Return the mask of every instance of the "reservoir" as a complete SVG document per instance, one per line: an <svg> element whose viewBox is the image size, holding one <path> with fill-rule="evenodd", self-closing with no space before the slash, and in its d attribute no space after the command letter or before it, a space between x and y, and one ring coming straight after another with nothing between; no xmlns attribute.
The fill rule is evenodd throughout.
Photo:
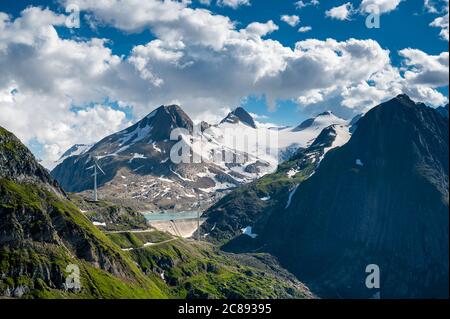
<svg viewBox="0 0 450 319"><path fill-rule="evenodd" d="M159 213L143 213L147 221L151 222L164 221L179 220L183 220L196 219L197 217L197 211L189 211L185 212L181 212L173 213L175 212ZM203 212L200 212L200 217L202 213Z"/></svg>

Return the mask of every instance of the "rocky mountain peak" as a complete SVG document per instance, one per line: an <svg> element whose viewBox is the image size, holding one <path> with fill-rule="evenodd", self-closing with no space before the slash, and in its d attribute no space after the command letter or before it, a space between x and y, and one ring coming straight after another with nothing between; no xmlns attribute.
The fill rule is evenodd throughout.
<svg viewBox="0 0 450 319"><path fill-rule="evenodd" d="M256 124L253 118L244 108L240 107L236 108L236 109L229 113L225 119L223 119L221 123L232 123L230 124L242 123L253 128L256 128Z"/></svg>
<svg viewBox="0 0 450 319"><path fill-rule="evenodd" d="M317 115L317 117L326 116L330 116L334 115L333 112L328 110L328 111L323 112Z"/></svg>
<svg viewBox="0 0 450 319"><path fill-rule="evenodd" d="M76 152L81 148L84 148L88 146L84 144L75 144L71 147L65 152L63 154L61 157L62 158L66 158L64 157L70 156Z"/></svg>
<svg viewBox="0 0 450 319"><path fill-rule="evenodd" d="M310 128L315 126L326 127L330 125L337 124L343 124L347 122L345 120L338 117L332 112L330 111L325 111L327 112L323 112L312 118L310 118L302 122L299 126L295 127L292 131L297 132L299 132Z"/></svg>
<svg viewBox="0 0 450 319"><path fill-rule="evenodd" d="M326 297L370 297L374 294L364 285L365 267L369 264L376 264L382 269L403 269L398 272L385 272L381 285L381 293L384 298L413 297L419 298L448 297L448 143L449 131L448 121L431 108L413 101L407 95L400 95L372 109L361 119L350 141L343 146L328 153L314 174L292 193L290 204L283 214L279 214L271 220L266 243L273 245L271 249L292 271ZM320 255L320 267L316 262Z"/></svg>
<svg viewBox="0 0 450 319"><path fill-rule="evenodd" d="M33 155L20 141L17 137L5 129L0 126L0 178L7 178L19 182L26 182L45 183L62 192L57 184L50 175L37 161Z"/></svg>
<svg viewBox="0 0 450 319"><path fill-rule="evenodd" d="M411 105L413 104L417 104L406 94L399 94L392 100L395 100L403 104Z"/></svg>
<svg viewBox="0 0 450 319"><path fill-rule="evenodd" d="M330 147L334 141L336 137L337 134L336 125L332 125L328 127L327 127L321 131L321 132L311 145L311 148L314 148L320 146Z"/></svg>
<svg viewBox="0 0 450 319"><path fill-rule="evenodd" d="M168 106L162 106L153 112L153 116L147 116L144 120L145 122L146 118L152 126L151 137L153 141L159 141L166 140L170 139L170 134L173 129L179 128L186 129L190 132L192 132L194 126L193 122L187 114L177 105L170 105Z"/></svg>

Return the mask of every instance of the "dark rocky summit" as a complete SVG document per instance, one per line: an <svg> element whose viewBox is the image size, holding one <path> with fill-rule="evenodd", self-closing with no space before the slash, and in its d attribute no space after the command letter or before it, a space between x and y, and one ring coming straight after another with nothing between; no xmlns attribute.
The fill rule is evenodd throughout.
<svg viewBox="0 0 450 319"><path fill-rule="evenodd" d="M288 209L271 215L270 225L261 236L268 250L280 258L281 262L322 297L338 297L367 298L379 291L382 298L448 298L449 222L448 205L449 201L448 184L449 152L448 146L449 122L432 109L422 104L417 104L403 94L371 110L358 122L358 126L350 141L340 148L330 151L312 177L299 186ZM370 290L365 286L366 268L369 264L379 265L381 272L381 289L377 291Z"/></svg>
<svg viewBox="0 0 450 319"><path fill-rule="evenodd" d="M440 113L442 115L448 119L449 117L449 104L446 105L441 107L439 107L435 110Z"/></svg>
<svg viewBox="0 0 450 319"><path fill-rule="evenodd" d="M337 133L334 127L325 128L309 148L301 150L287 162L282 163L275 174L268 175L251 184L238 188L207 211L207 219L201 232L207 233L210 241L223 244L223 249L235 252L269 252L278 258L281 264L309 286L319 297L344 298L371 298L375 295L385 298L448 298L449 225L448 212L449 121L434 109L414 102L405 95L401 95L374 108L362 117L358 118L350 141L323 154L324 148L329 148ZM366 288L366 266L377 264L381 272L381 288L376 290ZM242 233L247 226L251 227L252 237Z"/></svg>
<svg viewBox="0 0 450 319"><path fill-rule="evenodd" d="M251 115L243 108L239 107L227 115L222 121L221 123L230 123L235 124L240 122L244 124L253 128L256 128L256 124L253 119Z"/></svg>

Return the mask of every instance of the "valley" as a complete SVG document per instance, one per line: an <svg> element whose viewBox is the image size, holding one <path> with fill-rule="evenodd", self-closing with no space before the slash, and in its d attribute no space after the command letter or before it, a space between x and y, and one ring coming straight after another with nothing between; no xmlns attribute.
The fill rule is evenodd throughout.
<svg viewBox="0 0 450 319"><path fill-rule="evenodd" d="M26 147L10 132L0 129L0 294L7 298L171 298L203 299L370 298L377 293L386 298L440 298L448 296L448 186L448 119L439 112L401 94L352 121L339 119L330 112L321 113L296 127L277 130L279 142L262 155L256 143L241 149L223 136L231 127L232 137L275 129L261 128L243 108L237 108L216 126L203 123L204 130L197 138L197 145L184 135L178 135L179 140L170 140L170 128L180 127L194 131L194 123L178 106L160 107L130 128L112 135L89 147L77 145L67 151L50 174L35 159ZM243 158L236 163L210 161L174 164L169 160L171 148L181 141L191 147L190 159L197 152L213 157L217 148ZM383 271L380 290L374 291L363 284L366 277L365 269L368 264L378 264ZM98 201L92 201L92 178L86 168L97 160L106 175L99 175ZM71 264L80 268L81 290L70 289L65 281L65 270Z"/></svg>
<svg viewBox="0 0 450 319"><path fill-rule="evenodd" d="M109 299L202 298L312 298L313 294L293 276L281 268L277 262L264 255L248 255L244 262L236 255L222 252L215 246L202 242L198 242L161 232L149 226L143 214L138 213L135 208L106 201L93 202L75 194L67 195L16 137L4 129L0 129L0 197L0 271L2 275L0 282L1 296L9 298L105 298ZM80 270L80 288L74 289L68 286L66 269L70 266Z"/></svg>
<svg viewBox="0 0 450 319"><path fill-rule="evenodd" d="M278 164L286 159L299 148L310 145L324 128L334 124L348 127L347 121L337 117L328 111L308 120L294 128L269 128L262 126L257 126L249 113L242 108L237 108L218 124L213 125L203 122L197 126L178 105L160 107L129 128L107 137L90 147L73 147L66 152L53 170L51 174L67 191L80 193L87 198L92 191L93 183L90 172L85 169L92 165L94 157L107 175L99 174L99 190L106 200L129 205L139 205L142 211L165 212L193 211L197 208L204 210L216 202L231 190L276 170ZM189 150L182 162L175 162L173 151L179 147ZM184 131L171 140L173 128Z"/></svg>

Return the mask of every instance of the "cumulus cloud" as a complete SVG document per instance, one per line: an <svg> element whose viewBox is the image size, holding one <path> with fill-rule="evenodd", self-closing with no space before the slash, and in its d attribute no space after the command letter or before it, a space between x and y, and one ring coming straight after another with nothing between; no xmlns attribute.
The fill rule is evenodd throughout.
<svg viewBox="0 0 450 319"><path fill-rule="evenodd" d="M334 7L326 11L325 14L328 17L339 20L349 20L351 16L354 12L354 9L352 3L348 2L340 6Z"/></svg>
<svg viewBox="0 0 450 319"><path fill-rule="evenodd" d="M248 34L253 34L260 37L266 36L266 35L271 33L279 29L279 27L271 20L266 23L252 22L254 23L249 24L245 30Z"/></svg>
<svg viewBox="0 0 450 319"><path fill-rule="evenodd" d="M282 15L280 20L286 23L292 27L293 27L297 26L300 22L300 17L296 15Z"/></svg>
<svg viewBox="0 0 450 319"><path fill-rule="evenodd" d="M449 41L449 18L448 14L441 17L436 18L429 26L441 28L440 35L441 38L447 41Z"/></svg>
<svg viewBox="0 0 450 319"><path fill-rule="evenodd" d="M404 49L399 52L400 56L404 57L404 64L407 68L405 72L404 77L408 82L414 85L425 85L432 87L438 87L447 86L449 83L449 52L444 52L437 56L429 55L420 50L414 49Z"/></svg>
<svg viewBox="0 0 450 319"><path fill-rule="evenodd" d="M28 8L22 12L22 16L12 21L4 15L0 24L0 103L0 124L10 129L26 142L33 140L44 145L45 157L47 164L75 142L96 139L125 125L125 113L119 110L113 110L105 106L94 106L87 111L70 109L75 105L97 100L102 100L107 96L114 96L114 90L121 96L119 78L121 59L111 54L110 50L104 46L104 40L96 39L79 42L59 38L53 25L62 25L65 21L65 17L46 10L35 8Z"/></svg>
<svg viewBox="0 0 450 319"><path fill-rule="evenodd" d="M323 41L313 39L297 42L295 49L284 47L279 42L258 37L247 37L250 26L238 32L226 42L222 51L218 55L202 54L198 47L187 46L182 49L183 57L177 62L184 64L190 62L189 66L182 68L171 62L160 61L153 63L154 58L149 51L136 48L130 60L137 58L146 62L144 70L153 70L167 81L153 97L163 99L173 95L188 104L199 106L201 102L188 97L201 95L212 105L238 105L238 99L250 95L265 95L271 105L275 106L277 100L293 99L304 105L313 104L326 100L332 96L340 95L339 105L356 110L374 106L382 100L414 87L432 87L433 83L406 81L397 69L392 67L388 51L381 48L376 41L351 39L341 42L331 39ZM423 91L410 89L415 99L424 100ZM432 103L440 103L446 98L438 93ZM362 99L366 91L372 93ZM417 67L410 64L406 66L412 69Z"/></svg>
<svg viewBox="0 0 450 319"><path fill-rule="evenodd" d="M398 7L402 0L362 0L360 7L360 11L367 13L372 13L375 7L380 14L381 14L390 12L394 10Z"/></svg>
<svg viewBox="0 0 450 319"><path fill-rule="evenodd" d="M151 29L154 34L163 41L175 43L182 40L194 44L209 46L216 49L220 49L229 32L234 28L234 23L227 17L220 15L215 15L205 9L193 9L188 7L189 1L167 1L149 0L145 1L135 0L128 0L126 6L122 4L122 0L110 0L106 1L88 0L66 0L66 4L75 4L83 11L90 13L91 24L107 24L128 32L138 32L146 28ZM243 4L243 1L230 1L229 4Z"/></svg>
<svg viewBox="0 0 450 319"><path fill-rule="evenodd" d="M303 26L299 28L298 32L303 33L304 33L308 32L312 30L312 27L310 26Z"/></svg>
<svg viewBox="0 0 450 319"><path fill-rule="evenodd" d="M449 41L449 0L437 0L436 2L427 0L425 2L425 7L430 13L437 14L442 14L442 16L435 18L430 24L431 28L432 27L440 28L441 30L439 34L442 40Z"/></svg>
<svg viewBox="0 0 450 319"><path fill-rule="evenodd" d="M296 9L301 9L310 6L317 6L321 3L317 0L309 0L311 1L305 0L295 1L294 5Z"/></svg>
<svg viewBox="0 0 450 319"><path fill-rule="evenodd" d="M244 6L249 6L250 4L250 0L218 0L217 3L219 5L231 7L231 8L236 9L241 6L246 5Z"/></svg>
<svg viewBox="0 0 450 319"><path fill-rule="evenodd" d="M438 13L438 9L436 8L435 1L433 0L424 0L424 6L427 11L427 12L432 13Z"/></svg>
<svg viewBox="0 0 450 319"><path fill-rule="evenodd" d="M355 14L359 12L361 14L368 14L372 13L383 14L388 13L396 9L403 0L362 0L359 6L355 8L351 2L348 2L340 6L334 7L326 11L325 15L330 18L339 20L343 21L348 20Z"/></svg>
<svg viewBox="0 0 450 319"><path fill-rule="evenodd" d="M13 91L6 88L0 92L0 124L15 133L24 143L36 142L42 145L43 164L48 167L52 167L55 160L72 145L78 143L92 143L130 124L123 111L113 109L109 106L97 104L85 109L70 111L71 105L69 100L61 99L44 94L34 93L28 91L13 93L16 86L12 85Z"/></svg>

